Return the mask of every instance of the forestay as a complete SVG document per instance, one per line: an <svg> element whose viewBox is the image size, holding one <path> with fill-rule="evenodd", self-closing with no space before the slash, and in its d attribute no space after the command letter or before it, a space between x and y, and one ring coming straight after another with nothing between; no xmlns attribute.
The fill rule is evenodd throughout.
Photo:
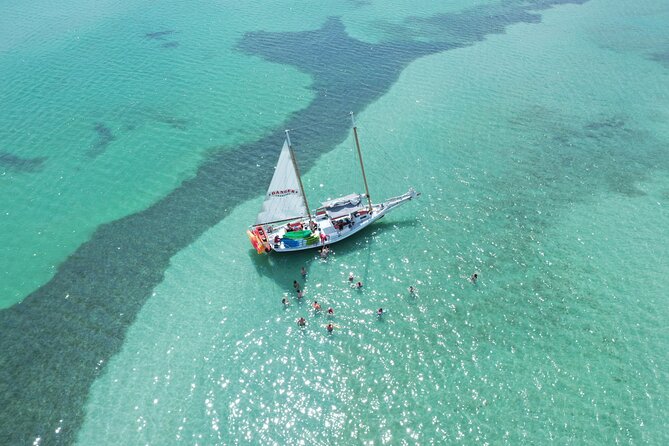
<svg viewBox="0 0 669 446"><path fill-rule="evenodd" d="M287 141L285 141L273 176L260 212L257 217L256 221L256 225L264 224L274 222L301 218L307 216L307 212L301 190L297 174L289 146Z"/></svg>

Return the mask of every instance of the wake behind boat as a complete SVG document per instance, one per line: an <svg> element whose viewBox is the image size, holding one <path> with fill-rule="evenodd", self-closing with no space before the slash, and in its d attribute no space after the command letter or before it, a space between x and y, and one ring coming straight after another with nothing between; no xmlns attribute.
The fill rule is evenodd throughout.
<svg viewBox="0 0 669 446"><path fill-rule="evenodd" d="M253 246L259 254L272 251L281 252L289 252L322 247L345 239L367 227L394 209L419 195L412 187L405 194L388 199L378 204L373 204L370 197L356 127L354 122L353 129L357 150L366 191L365 195L356 193L323 202L313 216L308 206L299 171L292 147L288 130L278 162L261 210L256 219L256 223L248 229L247 234ZM364 197L368 203L363 203Z"/></svg>

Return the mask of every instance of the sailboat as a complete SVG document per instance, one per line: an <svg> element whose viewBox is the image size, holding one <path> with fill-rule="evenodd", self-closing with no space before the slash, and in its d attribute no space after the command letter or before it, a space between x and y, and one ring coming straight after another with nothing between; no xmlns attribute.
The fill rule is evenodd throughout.
<svg viewBox="0 0 669 446"><path fill-rule="evenodd" d="M412 188L402 195L390 198L378 204L373 204L370 197L356 126L351 112L353 123L353 132L365 188L365 194L354 193L326 201L312 213L308 204L288 131L271 181L263 204L254 224L246 232L253 246L259 254L272 252L290 252L322 247L345 239L369 226L392 210L420 195Z"/></svg>

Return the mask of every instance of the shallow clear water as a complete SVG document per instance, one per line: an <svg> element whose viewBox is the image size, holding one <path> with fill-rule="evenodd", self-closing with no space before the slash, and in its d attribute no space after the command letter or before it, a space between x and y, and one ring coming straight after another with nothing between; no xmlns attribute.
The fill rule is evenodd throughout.
<svg viewBox="0 0 669 446"><path fill-rule="evenodd" d="M538 8L519 2L415 6L352 2L303 13L305 5L199 5L198 9L169 3L153 9L140 2L93 20L83 13L79 42L28 40L0 53L0 71L14 76L3 94L14 111L0 118L13 132L0 133L3 163L4 242L1 321L0 394L5 403L0 438L15 442L102 444L210 444L453 443L664 444L667 440L667 307L669 243L668 104L666 41L668 9L659 2L628 3L595 1ZM377 201L415 187L423 196L386 217L367 233L337 245L327 262L308 254L256 257L243 233L257 211L281 142L280 129L291 126L310 202L361 189L345 115L349 103L357 116L372 195ZM325 331L328 318L309 309L313 299L335 308L333 335ZM305 301L293 299L292 280L304 282ZM60 91L56 88L70 72L83 78ZM350 271L366 285L352 290L347 280ZM32 56L35 70L32 80L21 69ZM346 53L351 49L370 52L359 61ZM302 315L309 321L302 331L294 322ZM58 123L61 115L72 116L70 127ZM467 279L476 270L481 277L475 285ZM305 281L298 276L301 265L309 270ZM364 63L380 53L377 66Z"/></svg>

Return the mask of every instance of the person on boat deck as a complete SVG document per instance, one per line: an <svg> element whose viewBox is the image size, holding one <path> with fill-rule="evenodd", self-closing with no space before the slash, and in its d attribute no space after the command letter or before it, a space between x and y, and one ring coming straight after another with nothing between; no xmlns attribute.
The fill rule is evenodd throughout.
<svg viewBox="0 0 669 446"><path fill-rule="evenodd" d="M280 240L280 238L277 234L274 239L274 243L277 244L279 244Z"/></svg>
<svg viewBox="0 0 669 446"><path fill-rule="evenodd" d="M297 222L295 223L288 223L287 226L287 232L294 231L299 231L303 229L303 226L301 222Z"/></svg>

